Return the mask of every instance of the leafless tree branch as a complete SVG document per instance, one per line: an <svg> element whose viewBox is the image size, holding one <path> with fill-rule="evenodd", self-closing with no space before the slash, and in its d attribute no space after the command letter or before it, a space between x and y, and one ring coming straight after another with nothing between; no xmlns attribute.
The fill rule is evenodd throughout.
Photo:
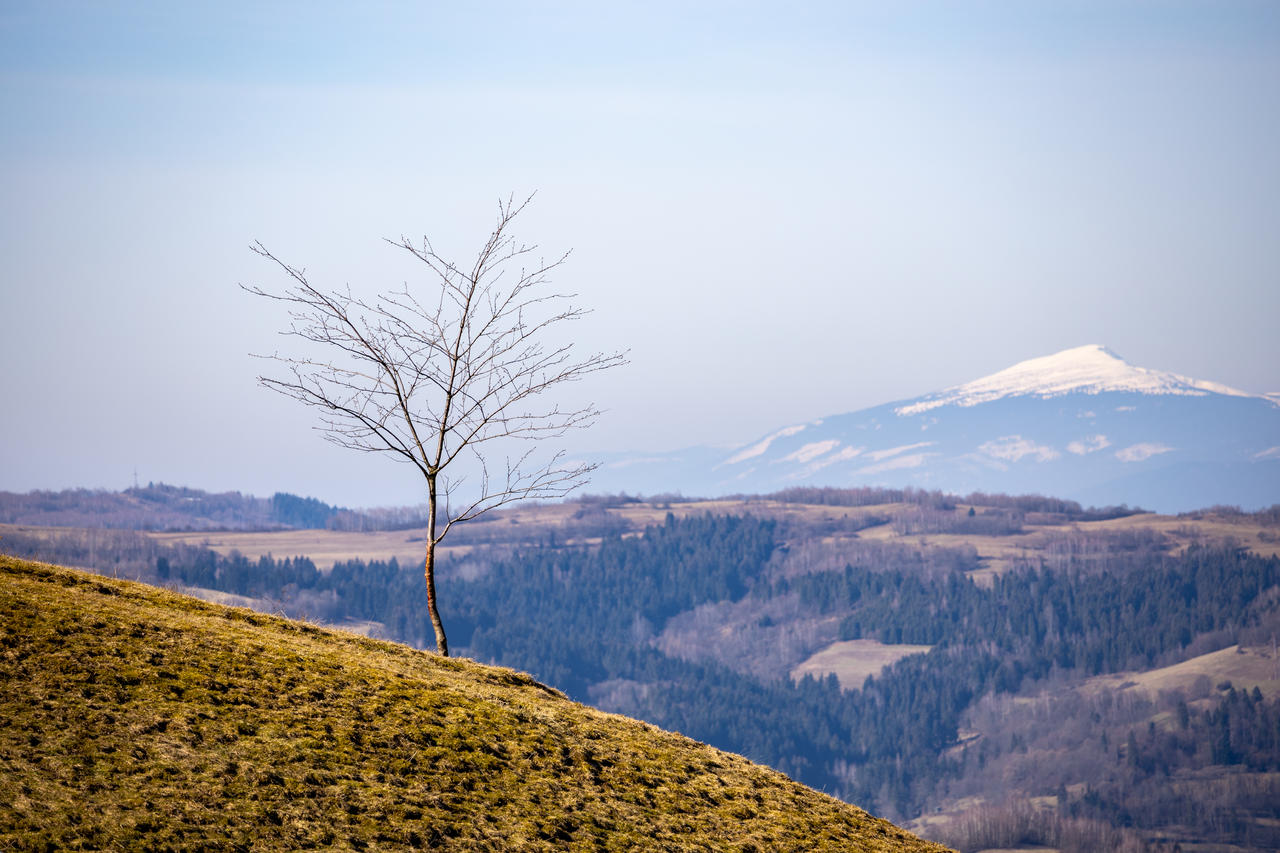
<svg viewBox="0 0 1280 853"><path fill-rule="evenodd" d="M595 466L566 462L563 451L539 462L531 447L504 457L499 475L490 476L490 444L561 437L569 430L589 426L600 413L593 405L567 410L543 400L553 388L626 363L625 351L578 356L571 345L547 346L549 332L588 313L570 302L576 295L548 290L551 275L567 260L568 252L548 261L535 257L538 246L521 243L510 233L512 223L533 199L500 199L496 224L468 270L439 255L429 240L386 240L422 265L427 282L384 293L371 302L354 297L350 289L326 291L311 284L304 269L287 265L258 241L249 248L284 272L289 286L277 292L241 285L249 293L286 304L290 324L281 334L327 350L331 359L257 355L282 367L285 376L258 376L261 385L321 411L319 428L333 444L365 452L388 453L412 463L425 479L428 503L425 570L429 609L440 654L449 654L436 603L434 572L436 547L454 526L516 501L562 497L583 484ZM480 471L478 486L456 512L451 504L463 480L454 471L463 458L475 459Z"/></svg>

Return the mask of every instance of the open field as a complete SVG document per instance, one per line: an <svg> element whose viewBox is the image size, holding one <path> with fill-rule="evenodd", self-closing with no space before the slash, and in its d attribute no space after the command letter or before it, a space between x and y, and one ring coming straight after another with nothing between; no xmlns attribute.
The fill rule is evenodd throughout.
<svg viewBox="0 0 1280 853"><path fill-rule="evenodd" d="M1280 530L1246 519L1236 519L1213 516L1198 519L1142 513L1121 518L1093 521L1026 526L1024 532L1006 535L984 535L963 533L899 534L890 523L858 532L860 538L878 541L908 543L921 547L973 547L983 567L969 574L978 583L990 583L990 578L1009 570L1016 560L1025 560L1047 551L1053 540L1068 534L1102 534L1149 530L1160 533L1170 540L1173 553L1182 552L1193 544L1237 543L1251 552L1264 557L1280 557ZM956 512L968 509L961 505Z"/></svg>
<svg viewBox="0 0 1280 853"><path fill-rule="evenodd" d="M1166 667L1142 672L1117 673L1092 677L1083 684L1082 690L1091 694L1105 690L1119 691L1144 691L1157 695L1160 691L1175 690L1190 694L1199 679L1207 679L1212 688L1228 680L1235 689L1251 690L1256 686L1266 699L1280 696L1280 664L1269 646L1242 647L1235 645Z"/></svg>
<svg viewBox="0 0 1280 853"><path fill-rule="evenodd" d="M183 544L206 547L224 555L236 551L252 559L268 554L280 558L296 556L308 556L321 571L331 568L334 563L354 559L387 561L393 557L406 566L423 562L425 545L421 540L423 532L414 530L374 532L359 532L316 530L287 530L262 532L228 531L165 532L148 534L154 539L165 544Z"/></svg>
<svg viewBox="0 0 1280 853"><path fill-rule="evenodd" d="M791 670L791 678L799 682L807 673L819 679L829 674L835 674L843 689L860 689L869 675L878 675L887 667L899 660L910 655L928 652L932 647L927 645L895 644L884 644L869 638L836 642L815 654Z"/></svg>
<svg viewBox="0 0 1280 853"><path fill-rule="evenodd" d="M1197 542L1213 542L1234 541L1259 556L1270 557L1280 556L1280 528L1264 526L1248 520L1239 520L1213 515L1197 519L1151 514L1141 514L1127 517L1091 523L1099 531L1114 531L1138 528L1154 529L1170 537L1183 549Z"/></svg>
<svg viewBox="0 0 1280 853"><path fill-rule="evenodd" d="M939 533L902 535L896 532L892 524L884 524L859 532L859 537L875 541L906 543L918 547L953 548L972 547L977 553L982 567L968 575L980 584L989 585L991 577L1003 573L1011 568L1015 559L1024 558L1044 548L1050 534L1068 532L1073 528L1067 525L1042 526L1031 528L1025 533L998 536L992 535Z"/></svg>

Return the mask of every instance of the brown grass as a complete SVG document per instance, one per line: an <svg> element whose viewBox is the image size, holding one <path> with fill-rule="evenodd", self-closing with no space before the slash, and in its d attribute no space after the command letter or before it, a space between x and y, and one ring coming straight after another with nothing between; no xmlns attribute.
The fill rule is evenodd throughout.
<svg viewBox="0 0 1280 853"><path fill-rule="evenodd" d="M355 532L319 530L287 530L263 532L228 531L168 532L150 534L153 539L166 544L178 543L208 547L224 555L237 551L252 559L269 553L277 557L308 556L320 570L328 570L334 563L355 559L386 561L394 557L403 564L412 565L424 561L425 549L421 531Z"/></svg>
<svg viewBox="0 0 1280 853"><path fill-rule="evenodd" d="M1137 690L1156 695L1163 690L1174 690L1190 693L1198 680L1206 678L1212 687L1229 680L1236 689L1252 690L1256 686L1267 699L1280 695L1280 661L1273 657L1270 646L1243 647L1234 645L1224 649L1195 657L1173 665L1143 672L1129 672L1096 676L1087 680L1081 688L1087 692Z"/></svg>
<svg viewBox="0 0 1280 853"><path fill-rule="evenodd" d="M883 670L899 660L912 654L928 652L932 647L928 645L894 644L884 644L869 638L837 642L816 653L790 671L791 679L798 681L808 674L818 678L834 673L843 689L860 689L869 675L879 675Z"/></svg>
<svg viewBox="0 0 1280 853"><path fill-rule="evenodd" d="M586 709L524 675L238 609L225 608L133 583L0 556L0 720L0 849L248 849L649 850L941 850L878 819L745 760L639 722Z"/></svg>

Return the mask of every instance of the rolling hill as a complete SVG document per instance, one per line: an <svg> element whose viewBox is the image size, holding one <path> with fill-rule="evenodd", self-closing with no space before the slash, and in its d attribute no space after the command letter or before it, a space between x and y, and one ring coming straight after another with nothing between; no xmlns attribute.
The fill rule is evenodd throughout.
<svg viewBox="0 0 1280 853"><path fill-rule="evenodd" d="M6 686L0 711L0 846L17 849L401 849L431 847L453 850L942 850L883 821L739 757L636 721L587 708L517 672L434 655L245 610L216 606L154 588L0 556L0 673Z"/></svg>

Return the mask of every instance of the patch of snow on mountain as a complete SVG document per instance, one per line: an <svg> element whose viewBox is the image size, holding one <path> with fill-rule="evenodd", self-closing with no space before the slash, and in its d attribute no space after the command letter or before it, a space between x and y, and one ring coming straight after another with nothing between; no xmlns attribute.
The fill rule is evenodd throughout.
<svg viewBox="0 0 1280 853"><path fill-rule="evenodd" d="M1175 448L1159 443L1149 443L1143 442L1120 450L1115 453L1116 458L1123 462L1140 462L1157 455L1172 451Z"/></svg>
<svg viewBox="0 0 1280 853"><path fill-rule="evenodd" d="M723 464L733 465L764 454L775 440L793 435L805 429L806 425L802 424L784 428L737 453Z"/></svg>
<svg viewBox="0 0 1280 853"><path fill-rule="evenodd" d="M989 456L994 458L1012 462L1017 462L1028 456L1032 456L1036 461L1045 462L1058 458L1061 454L1055 449L1051 447L1037 444L1031 440L1022 438L1019 434L1003 437L980 445L978 449Z"/></svg>
<svg viewBox="0 0 1280 853"><path fill-rule="evenodd" d="M1094 435L1089 436L1084 439L1070 442L1067 446L1067 450L1074 454L1083 456L1106 448L1110 446L1110 442L1105 435Z"/></svg>
<svg viewBox="0 0 1280 853"><path fill-rule="evenodd" d="M850 460L865 452L865 447L852 447L846 446L839 451L819 459L806 467L801 476L807 476L839 462Z"/></svg>
<svg viewBox="0 0 1280 853"><path fill-rule="evenodd" d="M935 452L926 452L894 457L878 463L858 469L855 474L873 474L891 470L923 467L929 458L940 455Z"/></svg>
<svg viewBox="0 0 1280 853"><path fill-rule="evenodd" d="M839 440L831 439L822 441L809 443L779 460L783 462L798 462L802 464L809 462L818 457L831 451L840 444Z"/></svg>
<svg viewBox="0 0 1280 853"><path fill-rule="evenodd" d="M838 453L822 461L826 464L852 459L865 451L865 447L846 447Z"/></svg>
<svg viewBox="0 0 1280 853"><path fill-rule="evenodd" d="M867 454L870 459L877 462L882 460L914 449L932 446L937 442L929 441L899 446L892 448L874 451Z"/></svg>
<svg viewBox="0 0 1280 853"><path fill-rule="evenodd" d="M1257 396L1216 383L1200 381L1176 374L1133 366L1101 345L1088 345L1021 362L989 376L930 395L919 401L894 409L899 416L913 416L944 405L973 406L1010 396L1034 396L1048 398L1074 392L1093 394L1113 391L1165 395L1203 396L1209 393L1248 397Z"/></svg>

